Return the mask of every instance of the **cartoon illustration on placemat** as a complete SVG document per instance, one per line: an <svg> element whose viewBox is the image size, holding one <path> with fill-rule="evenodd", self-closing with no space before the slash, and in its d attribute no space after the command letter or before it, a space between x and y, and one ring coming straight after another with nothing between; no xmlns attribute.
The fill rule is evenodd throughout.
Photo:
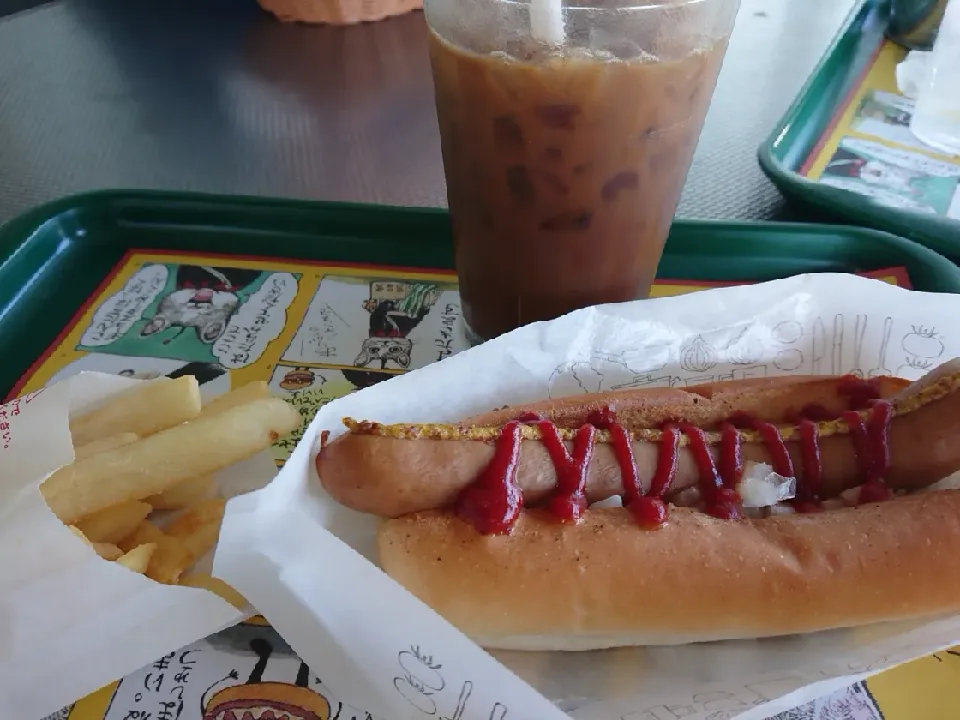
<svg viewBox="0 0 960 720"><path fill-rule="evenodd" d="M277 461L283 461L296 446L310 422L320 407L333 400L348 394L364 386L363 381L373 384L378 381L391 378L392 374L361 371L362 376L376 376L369 380L358 378L353 371L342 369L294 366L278 364L275 368L268 384L272 392L288 401L300 412L304 419L303 425L291 435L280 440L274 447L274 456Z"/></svg>
<svg viewBox="0 0 960 720"><path fill-rule="evenodd" d="M205 256L133 253L124 260L57 347L51 349L18 385L16 393L33 391L87 369L142 378L195 374L205 396L254 380L267 380L271 391L295 405L308 421L324 403L465 349L454 275L384 268L359 278L355 268L250 258L235 261ZM273 629L261 619L249 621L175 652L62 710L56 720L244 720L270 717L311 720L373 720L369 714L342 704L321 680L324 668L307 668ZM833 355L835 318L816 319L812 326L783 324L766 331L754 323L722 333L708 333L683 347L678 339L652 332L644 346L559 367L551 381L551 395L655 385L676 386L736 377L758 377L775 371L776 362L758 362L763 357L793 358L795 349L814 365ZM904 362L928 362L939 346L939 333L918 322L917 328L861 328L886 338L879 358L864 358L864 365L880 368ZM783 720L832 719L877 720L869 714L828 714L826 707L850 709L853 705L840 702L784 716ZM892 284L909 285L905 272L895 268L870 274ZM194 315L179 315L162 301L177 292ZM649 708L636 718L674 718L676 708ZM679 282L668 286L672 295L702 289L696 282ZM282 464L296 443L275 446L275 459ZM666 375L667 363L679 363L682 353L689 370ZM723 701L709 708L715 720L731 710ZM395 345L365 342L378 339L409 341ZM228 337L237 354L220 352ZM225 310L213 311L230 307L222 332L217 328ZM252 329L251 337L230 334ZM233 294L237 303L216 293ZM147 325L157 329L142 336Z"/></svg>
<svg viewBox="0 0 960 720"><path fill-rule="evenodd" d="M770 720L883 720L884 717L864 683L860 682L835 692L823 698L809 702L797 708L774 715Z"/></svg>
<svg viewBox="0 0 960 720"><path fill-rule="evenodd" d="M249 717L262 717L268 713L297 720L330 720L330 701L310 688L311 674L307 665L301 660L294 683L265 680L264 675L275 647L268 639L260 637L250 640L249 647L257 656L257 662L245 681L238 685L230 683L239 679L237 670L232 671L222 680L210 686L201 697L201 708L204 720L243 720Z"/></svg>
<svg viewBox="0 0 960 720"><path fill-rule="evenodd" d="M909 128L915 104L913 100L897 94L872 89L867 91L857 108L851 127L857 132L891 142L928 151L931 151L913 135Z"/></svg>
<svg viewBox="0 0 960 720"><path fill-rule="evenodd" d="M293 720L372 720L370 715L336 701L322 682L271 627L261 622L246 622L167 655L117 683L101 720L240 720L271 718Z"/></svg>
<svg viewBox="0 0 960 720"><path fill-rule="evenodd" d="M218 362L229 368L240 368L255 362L270 341L276 338L286 323L285 311L297 293L297 276L290 273L272 272L250 269L193 265L147 264L138 269L119 292L107 298L95 311L91 322L81 336L78 349L122 355L162 357L201 362Z"/></svg>
<svg viewBox="0 0 960 720"><path fill-rule="evenodd" d="M351 278L328 276L323 278L292 343L282 357L285 362L350 366L371 371L406 371L446 357L466 347L459 321L460 313L459 297L454 286L428 281L380 278Z"/></svg>
<svg viewBox="0 0 960 720"><path fill-rule="evenodd" d="M960 157L944 154L926 145L913 135L909 127L916 103L899 92L896 75L897 64L904 58L905 50L892 42L881 43L847 101L841 104L800 169L800 174L825 185L866 196L887 207L960 219L960 195L957 178L960 173Z"/></svg>
<svg viewBox="0 0 960 720"><path fill-rule="evenodd" d="M821 183L875 197L889 205L944 215L948 213L958 186L959 167L909 153L892 149L876 143L844 138L819 177Z"/></svg>

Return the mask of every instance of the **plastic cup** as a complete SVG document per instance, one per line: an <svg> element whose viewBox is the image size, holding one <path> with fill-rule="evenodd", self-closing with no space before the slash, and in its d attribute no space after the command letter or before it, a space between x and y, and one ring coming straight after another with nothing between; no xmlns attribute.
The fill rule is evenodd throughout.
<svg viewBox="0 0 960 720"><path fill-rule="evenodd" d="M552 16L539 0L479 0L426 0L425 6L456 263L468 337L477 343L531 322L551 319L584 306L647 297L711 98L740 0L553 0L563 16ZM539 15L540 33L530 32Z"/></svg>
<svg viewBox="0 0 960 720"><path fill-rule="evenodd" d="M950 155L960 154L960 0L951 0L947 6L939 32L929 59L929 72L926 82L921 86L909 128L917 138L934 149Z"/></svg>

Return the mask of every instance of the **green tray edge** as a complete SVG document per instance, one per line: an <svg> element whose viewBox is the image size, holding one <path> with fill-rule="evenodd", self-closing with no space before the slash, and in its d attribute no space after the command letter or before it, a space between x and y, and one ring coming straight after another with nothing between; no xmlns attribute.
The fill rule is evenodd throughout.
<svg viewBox="0 0 960 720"><path fill-rule="evenodd" d="M888 9L888 0L860 0L851 10L820 60L791 104L758 149L758 159L762 170L779 189L789 198L841 216L851 223L895 233L931 248L955 262L960 262L960 223L951 219L885 207L871 198L847 191L821 185L800 175L789 161L789 156L798 153L793 143L801 143L810 117L823 114L823 99L827 94L832 101L824 123L820 125L813 140L802 146L802 161L810 152L832 116L837 104L845 99L864 69L864 58L856 56L865 49L859 33L871 22L880 23ZM873 25L871 38L880 37Z"/></svg>
<svg viewBox="0 0 960 720"><path fill-rule="evenodd" d="M662 279L729 280L760 281L784 275L767 270L756 275L756 267L738 278L716 270L712 260L723 257L756 259L758 249L773 262L789 260L814 263L819 250L800 244L784 246L767 236L833 238L862 243L868 240L906 255L908 259L892 261L909 267L916 289L943 292L960 292L960 269L935 252L909 240L885 231L844 224L822 224L778 222L696 220L679 219L673 223L665 254L667 260L678 255L696 259L711 258L705 272L657 275ZM427 267L452 269L448 215L445 208L377 205L365 203L318 201L273 197L156 190L105 189L68 195L35 207L0 225L0 276L5 273L8 260L29 246L29 241L50 222L94 204L143 203L181 207L220 206L224 211L255 210L271 213L271 220L287 211L324 220L347 213L351 221L389 220L392 225L401 220L408 226L411 221L418 223L418 238L402 244L401 248L427 248L444 257L428 263ZM840 258L860 270L877 268L892 264L880 258L847 255ZM351 233L348 237L334 236L340 241L383 240L387 238ZM365 262L403 266L405 261L375 257ZM315 226L309 228L309 234L328 240L331 236ZM424 234L419 226L424 221L435 234ZM690 236L702 236L709 231L714 236L707 240ZM733 237L740 241L733 245L722 243ZM3 290L0 286L0 313L3 308ZM270 232L282 230L271 222ZM323 254L323 260L340 260ZM149 249L149 245L137 245L137 249ZM932 271L924 276L924 266ZM684 249L678 253L678 242Z"/></svg>
<svg viewBox="0 0 960 720"><path fill-rule="evenodd" d="M149 232L149 224L131 224L125 210L134 216L161 217L157 222L161 236L179 238L182 229L234 244L228 224L191 225L192 213L238 220L232 226L245 233L243 243L258 243L257 251L242 250L234 254L271 256L296 262L296 256L259 244L293 234L314 257L309 260L444 269L453 268L446 210L163 191L104 190L65 197L35 208L0 226L0 345L8 350L0 372L0 393L5 394L55 342L66 325L128 248L165 250L174 246L124 242L121 234ZM869 270L904 265L916 290L960 293L960 268L930 249L888 233L851 226L816 225L801 223L717 222L700 220L675 222L664 258L664 267L684 270L662 274L670 280L761 281L802 272ZM341 228L361 218L370 227L399 236L396 242L355 231L341 236L324 236L324 219L336 218ZM117 230L113 240L101 242L82 233L84 208L108 230ZM86 277L71 289L49 282L60 277L72 282L76 276ZM190 251L223 252L197 245L173 249ZM259 226L242 226L244 216L259 219ZM90 259L86 268L75 268L79 259ZM426 262L405 262L410 253ZM387 248L392 256L385 259L378 254Z"/></svg>

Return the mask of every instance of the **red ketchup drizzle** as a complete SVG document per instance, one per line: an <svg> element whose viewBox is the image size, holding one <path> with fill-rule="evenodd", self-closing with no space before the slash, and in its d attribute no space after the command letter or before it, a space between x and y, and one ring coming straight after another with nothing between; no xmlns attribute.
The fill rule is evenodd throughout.
<svg viewBox="0 0 960 720"><path fill-rule="evenodd" d="M795 477L794 469L792 460L777 427L770 423L766 422L741 413L733 416L730 420L736 427L757 432L764 442L771 457L771 461L774 472L783 477Z"/></svg>
<svg viewBox="0 0 960 720"><path fill-rule="evenodd" d="M680 423L679 428L688 439L690 449L698 469L701 496L705 503L707 513L715 517L723 519L739 519L741 515L739 508L739 497L735 491L724 486L708 447L704 431L698 427L687 423Z"/></svg>
<svg viewBox="0 0 960 720"><path fill-rule="evenodd" d="M847 375L840 379L838 392L849 399L849 408L856 411L868 409L872 406L873 402L880 399L880 378L874 378L865 380L852 375Z"/></svg>
<svg viewBox="0 0 960 720"><path fill-rule="evenodd" d="M681 433L686 436L698 470L700 490L708 514L724 519L741 519L740 498L735 490L743 471L740 429L757 431L766 446L775 472L784 477L796 477L792 460L777 426L744 414L736 414L721 425L719 455L715 464L702 429L686 423L663 425L655 472L648 492L644 494L629 432L617 421L612 407L605 407L591 413L574 435L572 452L567 449L555 424L536 413L525 412L503 426L496 442L494 457L475 482L463 490L457 501L455 510L483 534L509 533L523 506L523 494L516 481L522 423L536 425L557 472L557 487L545 506L562 520L578 521L588 506L585 491L587 472L594 448L597 429L610 431L611 445L621 471L624 504L642 527L660 527L668 517L663 498L676 477ZM812 403L801 410L798 426L803 473L792 507L799 513L823 511L820 499L823 472L817 423L841 419L847 422L864 482L858 499L860 504L888 500L893 494L882 480L890 467L889 431L893 405L879 398L879 379L865 380L848 375L840 381L839 392L849 399L849 410L837 413ZM869 408L866 420L858 413Z"/></svg>
<svg viewBox="0 0 960 720"><path fill-rule="evenodd" d="M809 419L802 419L798 426L802 462L803 466L803 482L798 484L796 501L793 505L798 512L808 512L820 509L819 503L822 480L822 465L819 444L819 432L817 423Z"/></svg>
<svg viewBox="0 0 960 720"><path fill-rule="evenodd" d="M865 422L858 412L852 410L842 413L841 418L849 425L849 433L853 443L861 474L863 475L868 483L875 479L874 463L869 453L870 447L867 431L867 427Z"/></svg>
<svg viewBox="0 0 960 720"><path fill-rule="evenodd" d="M585 424L578 429L574 437L572 453L568 451L561 438L558 428L548 420L540 420L533 423L538 426L541 432L541 440L549 453L555 467L558 480L556 490L547 503L547 507L564 521L578 521L588 505L585 493L587 471L594 447L596 428L589 424Z"/></svg>
<svg viewBox="0 0 960 720"><path fill-rule="evenodd" d="M868 409L872 403L880 398L880 379L876 378L864 380L853 375L845 375L839 381L837 390L840 395L848 399L848 410L858 411ZM799 414L801 418L805 418L814 422L827 422L839 419L843 413L832 411L818 404L810 404L803 407Z"/></svg>
<svg viewBox="0 0 960 720"><path fill-rule="evenodd" d="M478 478L460 493L456 505L456 513L472 524L483 535L509 533L523 506L523 494L516 481L521 435L521 421L515 420L507 423L502 427L496 444L494 457Z"/></svg>
<svg viewBox="0 0 960 720"><path fill-rule="evenodd" d="M650 496L660 498L666 493L676 476L678 464L680 433L676 426L672 424L668 424L663 427L661 441L659 445L656 471L651 481Z"/></svg>
<svg viewBox="0 0 960 720"><path fill-rule="evenodd" d="M838 419L840 414L834 411L829 410L823 406L818 404L808 404L799 411L799 419L807 419L815 423L832 421Z"/></svg>
<svg viewBox="0 0 960 720"><path fill-rule="evenodd" d="M892 499L893 493L883 480L890 468L891 462L889 439L889 431L893 407L888 401L878 400L873 402L866 424L867 448L868 458L872 473L861 488L858 500L858 504L880 502Z"/></svg>
<svg viewBox="0 0 960 720"><path fill-rule="evenodd" d="M622 474L623 503L641 527L652 529L661 527L667 520L667 507L660 497L672 480L672 475L666 476L662 481L662 489L655 493L653 487L648 495L643 494L639 473L629 433L622 425L617 422L611 408L607 407L590 414L587 421L599 429L609 430L611 437L611 443ZM676 454L677 438L673 442L673 460L667 459L667 472L676 472ZM658 471L661 466L658 462Z"/></svg>
<svg viewBox="0 0 960 720"><path fill-rule="evenodd" d="M740 434L735 426L728 422L724 422L721 427L721 438L718 468L721 477L726 488L732 489L736 487L742 475L743 469Z"/></svg>
<svg viewBox="0 0 960 720"><path fill-rule="evenodd" d="M515 419L520 423L527 424L543 420L544 418L538 413L530 411L524 411Z"/></svg>

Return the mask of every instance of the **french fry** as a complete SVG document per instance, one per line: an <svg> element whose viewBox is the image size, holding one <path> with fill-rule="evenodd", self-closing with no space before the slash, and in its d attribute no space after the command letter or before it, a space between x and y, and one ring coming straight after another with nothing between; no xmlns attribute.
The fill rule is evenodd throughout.
<svg viewBox="0 0 960 720"><path fill-rule="evenodd" d="M201 417L210 417L231 408L261 399L270 398L270 393L267 383L263 381L253 381L214 398L204 404L201 413Z"/></svg>
<svg viewBox="0 0 960 720"><path fill-rule="evenodd" d="M205 475L183 481L158 494L147 497L144 501L157 510L175 510L184 508L202 499L211 493L216 481L214 475Z"/></svg>
<svg viewBox="0 0 960 720"><path fill-rule="evenodd" d="M117 563L139 574L144 574L147 572L151 559L158 547L158 543L145 543L136 547L124 554L116 560Z"/></svg>
<svg viewBox="0 0 960 720"><path fill-rule="evenodd" d="M91 544L93 548L101 558L110 561L118 560L123 554L119 547L113 544L107 543L101 543L93 542Z"/></svg>
<svg viewBox="0 0 960 720"><path fill-rule="evenodd" d="M145 437L195 418L201 412L201 398L197 381L193 376L186 375L174 380L163 378L144 383L115 397L101 406L71 422L70 427L75 447L83 446L93 441L128 432Z"/></svg>
<svg viewBox="0 0 960 720"><path fill-rule="evenodd" d="M192 505L166 528L167 534L181 541L190 552L195 561L213 549L217 542L226 504L225 500L221 498L211 498Z"/></svg>
<svg viewBox="0 0 960 720"><path fill-rule="evenodd" d="M40 488L51 510L66 524L73 524L80 518L116 504L161 493L176 484L195 476L209 474L247 458L268 447L276 440L300 426L302 416L291 406L278 398L268 398L225 410L211 417L202 418L167 429L128 445L78 461L57 471Z"/></svg>
<svg viewBox="0 0 960 720"><path fill-rule="evenodd" d="M154 524L148 520L143 520L135 529L132 533L117 543L120 548L125 552L129 552L141 544L154 543L159 544L167 535Z"/></svg>
<svg viewBox="0 0 960 720"><path fill-rule="evenodd" d="M202 527L213 522L219 524L222 520L224 514L226 502L224 498L217 497L203 500L192 505L188 508L167 526L166 532L173 537L184 538Z"/></svg>
<svg viewBox="0 0 960 720"><path fill-rule="evenodd" d="M134 433L127 432L92 441L84 445L75 448L74 452L75 460L79 460L126 445L130 444L139 440L139 436Z"/></svg>
<svg viewBox="0 0 960 720"><path fill-rule="evenodd" d="M104 509L78 520L76 526L90 542L116 543L133 533L139 524L148 516L152 509L149 504L135 500L130 500Z"/></svg>
<svg viewBox="0 0 960 720"><path fill-rule="evenodd" d="M75 526L70 525L69 529L95 551L102 558L108 560L116 560L121 557L123 553L116 545L109 543L105 543L91 542L83 532Z"/></svg>
<svg viewBox="0 0 960 720"><path fill-rule="evenodd" d="M178 584L186 586L205 589L217 595L238 609L243 610L249 606L248 601L234 588L224 581L204 573L191 573L181 577Z"/></svg>
<svg viewBox="0 0 960 720"><path fill-rule="evenodd" d="M181 541L171 537L162 531L149 521L143 521L132 534L119 543L120 549L124 552L129 553L139 546L146 544L156 544L145 575L156 581L169 584L176 583L182 573L193 561L191 554Z"/></svg>

